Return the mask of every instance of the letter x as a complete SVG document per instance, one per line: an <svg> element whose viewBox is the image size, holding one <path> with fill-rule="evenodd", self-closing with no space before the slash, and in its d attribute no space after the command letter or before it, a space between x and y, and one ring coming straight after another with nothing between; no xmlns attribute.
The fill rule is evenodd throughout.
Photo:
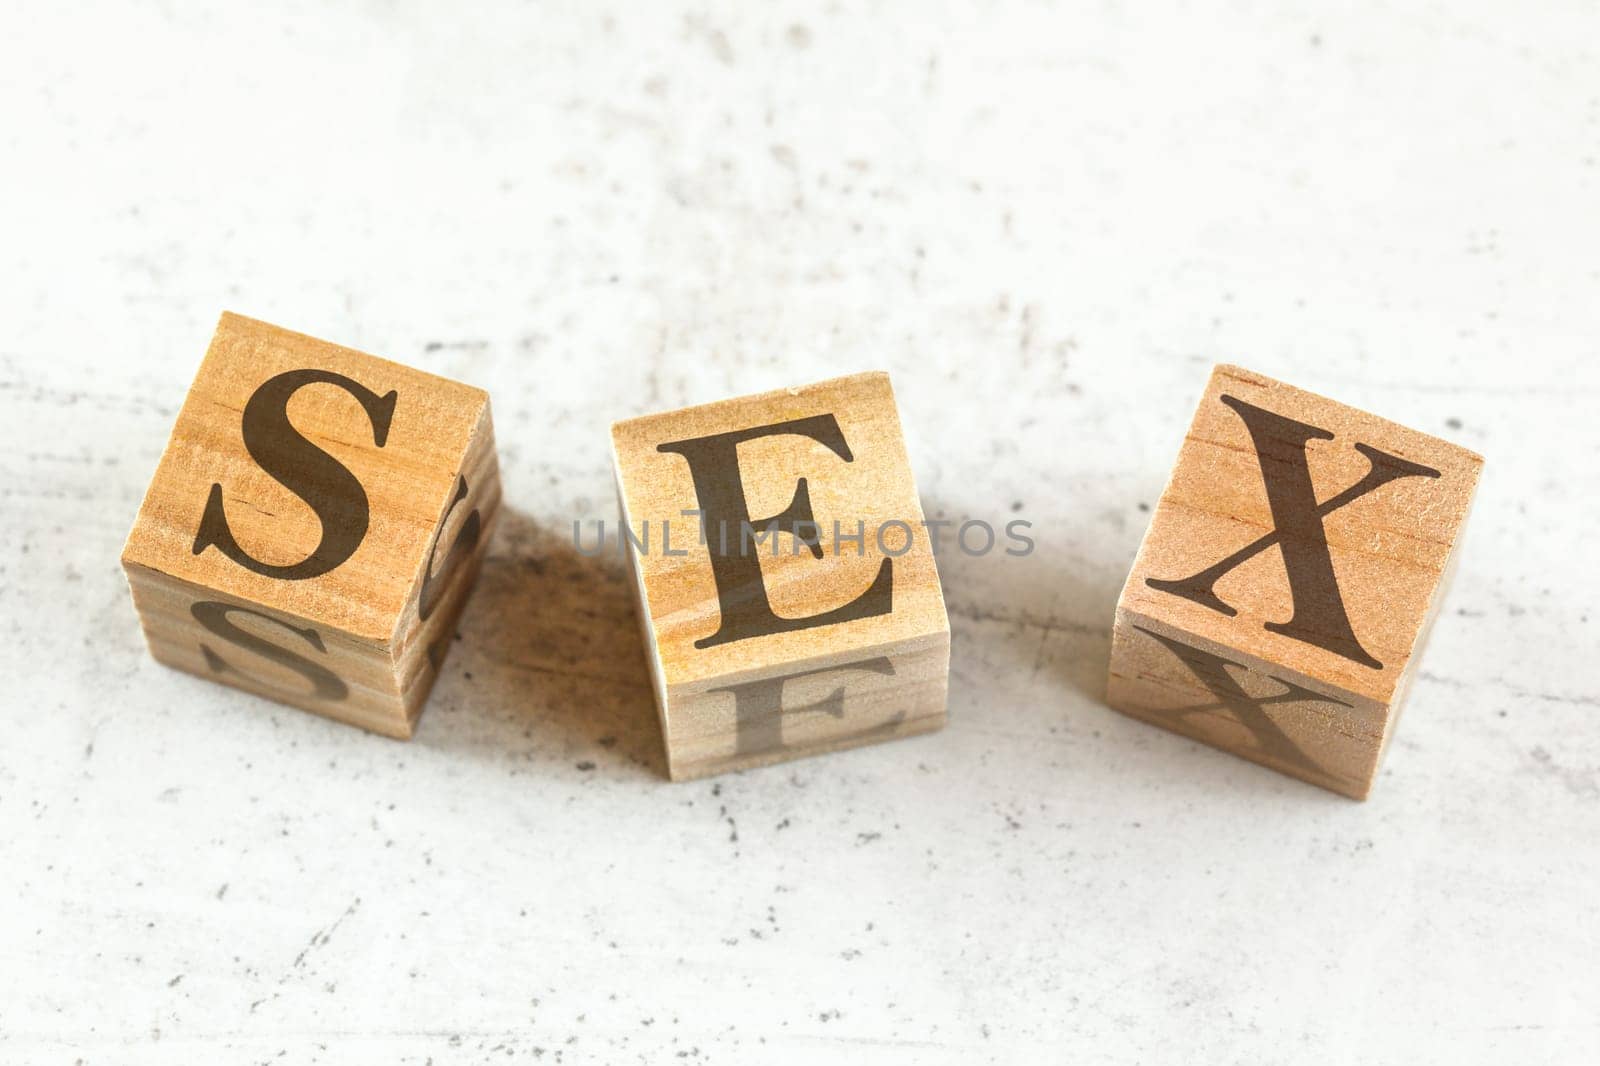
<svg viewBox="0 0 1600 1066"><path fill-rule="evenodd" d="M1279 546L1293 601L1293 613L1288 623L1267 622L1263 628L1318 647L1380 671L1384 665L1361 646L1354 632L1341 597L1323 523L1326 516L1395 480L1415 476L1438 478L1441 472L1357 442L1353 447L1369 461L1369 471L1351 486L1322 502L1317 502L1308 464L1307 445L1311 440L1333 440L1335 434L1224 395L1220 401L1236 412L1249 430L1259 463L1275 528L1212 566L1181 580L1147 579L1147 586L1194 602L1232 618L1239 612L1216 594L1214 586L1221 578L1268 548Z"/></svg>
<svg viewBox="0 0 1600 1066"><path fill-rule="evenodd" d="M1269 678L1285 688L1279 694L1258 698L1247 693L1228 668L1248 669L1239 664L1157 633L1135 624L1134 629L1151 637L1172 652L1216 698L1216 702L1173 709L1162 709L1155 713L1182 719L1192 714L1225 710L1255 738L1260 754L1325 777L1328 773L1310 758L1278 725L1264 710L1274 704L1318 701L1348 708L1350 705L1279 678Z"/></svg>

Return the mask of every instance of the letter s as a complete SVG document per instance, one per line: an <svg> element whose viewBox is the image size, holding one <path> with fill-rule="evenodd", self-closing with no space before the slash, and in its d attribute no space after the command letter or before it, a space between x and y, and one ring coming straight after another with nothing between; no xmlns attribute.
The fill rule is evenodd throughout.
<svg viewBox="0 0 1600 1066"><path fill-rule="evenodd" d="M199 624L214 635L242 649L253 652L299 674L312 684L314 690L308 694L286 692L229 664L203 642L200 647L209 667L216 673L234 672L258 686L281 692L285 698L300 699L308 695L331 702L346 699L349 690L344 681L324 666L277 644L268 641L237 626L228 616L232 613L248 614L283 628L299 637L319 652L326 652L321 637L314 628L301 629L273 616L246 607L214 601L200 601L191 605L190 613Z"/></svg>
<svg viewBox="0 0 1600 1066"><path fill-rule="evenodd" d="M482 518L479 510L475 507L464 521L445 557L438 576L432 574L439 537L454 510L469 494L469 485L464 475L459 474L456 491L439 525L424 568L420 587L418 613L419 621L426 621L442 601L453 573L477 545L482 533Z"/></svg>
<svg viewBox="0 0 1600 1066"><path fill-rule="evenodd" d="M382 397L346 376L325 370L305 369L280 373L259 386L244 407L241 432L248 453L264 471L304 500L315 512L322 527L319 545L301 562L289 565L265 564L246 553L236 541L225 515L222 485L213 483L192 549L197 556L213 545L238 564L263 576L289 580L315 578L331 571L352 557L364 538L370 521L370 503L358 479L343 464L299 433L288 420L287 405L299 388L315 383L335 384L357 398L372 423L375 446L384 447L398 395L392 390Z"/></svg>

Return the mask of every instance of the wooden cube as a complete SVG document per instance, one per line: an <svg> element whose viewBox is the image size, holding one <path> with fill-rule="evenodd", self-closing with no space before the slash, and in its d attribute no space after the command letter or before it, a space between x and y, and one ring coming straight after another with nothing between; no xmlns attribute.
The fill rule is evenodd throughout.
<svg viewBox="0 0 1600 1066"><path fill-rule="evenodd" d="M863 374L620 422L612 428L613 456L625 533L672 778L686 779L937 729L944 723L949 659L949 629L936 567L887 374Z"/></svg>
<svg viewBox="0 0 1600 1066"><path fill-rule="evenodd" d="M488 397L477 389L237 315L225 312L181 410L121 557L151 652L162 663L386 735L410 737L485 553L501 496Z"/></svg>
<svg viewBox="0 0 1600 1066"><path fill-rule="evenodd" d="M1429 629L1439 603L1482 466L1482 457L1459 447L1237 367L1215 368L1117 606L1107 701L1118 710L1353 798L1367 798Z"/></svg>

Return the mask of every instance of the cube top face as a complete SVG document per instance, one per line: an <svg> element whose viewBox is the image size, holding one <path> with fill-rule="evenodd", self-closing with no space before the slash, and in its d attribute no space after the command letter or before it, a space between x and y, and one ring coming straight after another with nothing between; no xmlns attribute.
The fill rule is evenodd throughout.
<svg viewBox="0 0 1600 1066"><path fill-rule="evenodd" d="M1245 665L1285 667L1316 683L1387 706L1398 694L1469 508L1483 460L1466 449L1237 367L1219 366L1214 370L1122 595L1118 608L1200 636L1238 653Z"/></svg>
<svg viewBox="0 0 1600 1066"><path fill-rule="evenodd" d="M612 429L614 462L642 592L642 610L666 686L705 686L798 663L848 662L886 644L948 641L948 624L935 565L887 373L863 374L619 422ZM743 523L763 538L740 543ZM795 532L817 534L815 550ZM764 532L775 517L780 519L776 536Z"/></svg>
<svg viewBox="0 0 1600 1066"><path fill-rule="evenodd" d="M447 515L470 442L489 417L487 394L477 389L231 313L224 313L190 390L124 549L124 566L138 566L379 644L393 640L418 586L442 516Z"/></svg>

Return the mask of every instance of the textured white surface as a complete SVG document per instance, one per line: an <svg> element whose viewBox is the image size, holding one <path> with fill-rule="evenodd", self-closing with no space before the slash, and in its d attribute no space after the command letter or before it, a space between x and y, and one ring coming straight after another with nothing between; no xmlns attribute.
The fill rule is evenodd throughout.
<svg viewBox="0 0 1600 1066"><path fill-rule="evenodd" d="M561 1063L1600 1062L1600 666L1600 482L1600 16L1591 4L1362 4L1336 18L1256 5L754 5L72 4L11 3L0 39L0 472L0 678L0 1060L9 1063ZM490 388L511 512L415 743L389 742L164 670L147 657L115 558L218 311L227 307ZM615 561L592 565L567 550L571 518L614 517L604 427L612 418L875 366L893 371L929 514L1034 521L1040 548L1030 559L946 557L942 570L955 633L950 727L934 736L682 787L666 783L629 597ZM1211 362L1230 359L1467 444L1489 458L1461 569L1373 801L1357 805L1120 717L1099 705L1113 602Z"/></svg>

